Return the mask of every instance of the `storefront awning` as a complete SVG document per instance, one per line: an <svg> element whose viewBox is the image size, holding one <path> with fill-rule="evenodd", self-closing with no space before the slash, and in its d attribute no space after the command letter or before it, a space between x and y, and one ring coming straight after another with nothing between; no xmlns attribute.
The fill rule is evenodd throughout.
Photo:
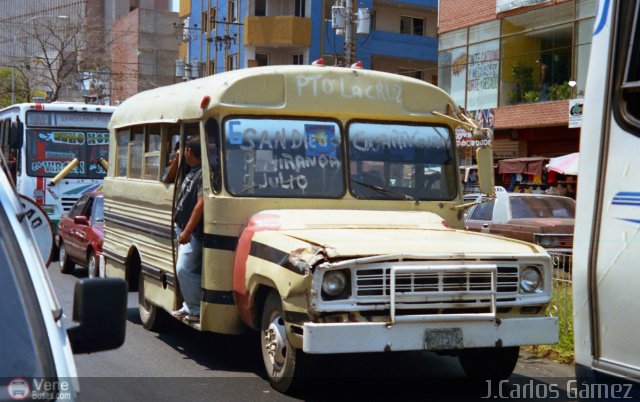
<svg viewBox="0 0 640 402"><path fill-rule="evenodd" d="M498 161L498 173L503 174L523 174L541 176L543 167L545 163L546 158L536 157L532 157L528 158L524 158L506 159Z"/></svg>

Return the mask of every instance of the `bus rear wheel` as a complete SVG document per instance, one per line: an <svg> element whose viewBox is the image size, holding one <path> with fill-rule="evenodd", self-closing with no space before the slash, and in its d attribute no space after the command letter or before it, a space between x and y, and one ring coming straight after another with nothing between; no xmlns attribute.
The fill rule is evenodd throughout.
<svg viewBox="0 0 640 402"><path fill-rule="evenodd" d="M142 270L139 275L139 287L138 291L139 313L142 324L145 329L150 331L159 332L166 328L169 318L165 311L148 301L145 295L145 283Z"/></svg>
<svg viewBox="0 0 640 402"><path fill-rule="evenodd" d="M301 376L305 365L304 361L305 357L303 352L292 347L287 338L286 327L281 300L277 292L272 291L267 298L264 305L262 316L260 335L261 341L261 349L265 368L272 387L277 390L284 393L292 390L298 387L301 381Z"/></svg>
<svg viewBox="0 0 640 402"><path fill-rule="evenodd" d="M458 357L461 365L467 376L474 379L489 380L502 380L508 378L512 373L515 368L519 355L519 346L514 347L490 348L477 348L465 349L461 351Z"/></svg>

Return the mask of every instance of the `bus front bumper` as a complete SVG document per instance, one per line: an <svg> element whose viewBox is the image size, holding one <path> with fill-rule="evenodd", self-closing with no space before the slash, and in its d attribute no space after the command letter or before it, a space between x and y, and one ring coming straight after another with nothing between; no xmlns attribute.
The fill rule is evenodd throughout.
<svg viewBox="0 0 640 402"><path fill-rule="evenodd" d="M556 344L559 338L558 321L556 317L529 317L527 318L507 318L493 321L423 322L404 322L392 324L383 322L349 323L305 323L303 333L303 352L317 354L376 352L450 349L547 344Z"/></svg>

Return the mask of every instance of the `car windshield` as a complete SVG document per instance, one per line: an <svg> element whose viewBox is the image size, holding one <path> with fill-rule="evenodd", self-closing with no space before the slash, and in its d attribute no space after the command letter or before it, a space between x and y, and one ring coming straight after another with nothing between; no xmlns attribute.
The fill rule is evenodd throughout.
<svg viewBox="0 0 640 402"><path fill-rule="evenodd" d="M443 126L436 126L358 122L349 125L348 130L349 171L352 193L356 198L375 199L395 199L452 200L457 194L458 173L455 168L454 145L449 129Z"/></svg>
<svg viewBox="0 0 640 402"><path fill-rule="evenodd" d="M557 197L516 197L509 198L510 203L512 219L537 218L575 218L575 201L569 198Z"/></svg>
<svg viewBox="0 0 640 402"><path fill-rule="evenodd" d="M20 247L12 230L0 230L0 378L13 378L54 377L56 372L40 307L29 274L29 270L20 252ZM0 225L4 228L11 227L3 209L0 204Z"/></svg>
<svg viewBox="0 0 640 402"><path fill-rule="evenodd" d="M336 122L320 120L292 120L268 118L234 118L225 120L224 129L224 149L226 168L226 184L229 192L236 196L245 197L290 197L313 198L336 198L344 194L344 181L340 127Z"/></svg>

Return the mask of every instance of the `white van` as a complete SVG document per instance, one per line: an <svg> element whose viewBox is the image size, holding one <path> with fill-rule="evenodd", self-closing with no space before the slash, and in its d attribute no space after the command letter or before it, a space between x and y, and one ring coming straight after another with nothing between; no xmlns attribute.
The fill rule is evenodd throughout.
<svg viewBox="0 0 640 402"><path fill-rule="evenodd" d="M640 162L638 155L640 148L640 44L637 39L640 32L640 2L636 0L612 1L599 1L594 28L584 108L584 116L581 135L579 172L580 184L578 189L574 244L573 271L573 284L576 370L578 377L613 376L613 382L623 379L640 380L640 345L639 339L640 319L640 279L639 275L640 247Z"/></svg>

